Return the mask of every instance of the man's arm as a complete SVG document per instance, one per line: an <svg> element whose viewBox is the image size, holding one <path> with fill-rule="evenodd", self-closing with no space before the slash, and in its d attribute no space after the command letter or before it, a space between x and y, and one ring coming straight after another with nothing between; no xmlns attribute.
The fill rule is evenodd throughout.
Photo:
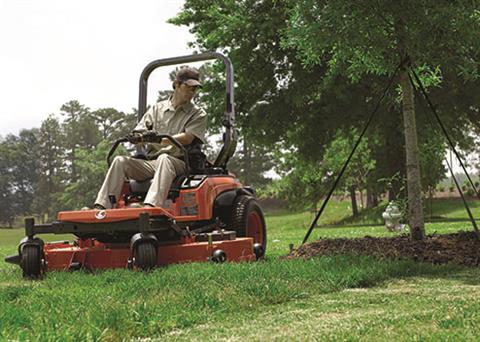
<svg viewBox="0 0 480 342"><path fill-rule="evenodd" d="M154 120L153 115L153 107L152 107L145 113L141 119L137 124L133 130L132 133L143 133L149 130L153 129L153 124Z"/></svg>
<svg viewBox="0 0 480 342"><path fill-rule="evenodd" d="M195 138L195 137L193 134L189 133L180 133L172 136L174 138L183 145L188 145L192 143ZM168 139L164 138L162 140L162 144L173 144Z"/></svg>

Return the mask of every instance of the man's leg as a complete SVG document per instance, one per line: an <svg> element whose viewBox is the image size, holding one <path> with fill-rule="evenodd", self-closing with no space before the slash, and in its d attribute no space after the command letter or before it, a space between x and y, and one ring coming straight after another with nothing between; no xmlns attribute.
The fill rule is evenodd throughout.
<svg viewBox="0 0 480 342"><path fill-rule="evenodd" d="M161 154L156 161L156 170L149 190L144 201L147 204L155 206L162 206L167 198L169 190L174 180L177 176L186 172L186 166L183 161L167 154Z"/></svg>
<svg viewBox="0 0 480 342"><path fill-rule="evenodd" d="M113 161L107 173L106 177L94 203L102 206L106 208L112 207L108 196L115 196L117 201L126 178L138 180L144 180L153 177L155 172L155 163L145 160L121 156L117 156Z"/></svg>

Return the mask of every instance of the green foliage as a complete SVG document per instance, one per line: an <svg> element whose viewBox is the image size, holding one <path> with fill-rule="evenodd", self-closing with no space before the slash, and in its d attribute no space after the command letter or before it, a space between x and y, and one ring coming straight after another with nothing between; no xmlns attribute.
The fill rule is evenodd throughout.
<svg viewBox="0 0 480 342"><path fill-rule="evenodd" d="M77 180L67 185L60 197L60 201L64 208L70 208L79 209L84 206L91 206L101 186L108 168L106 158L112 144L106 140L102 140L94 149L84 148L77 150L77 161L79 176ZM126 154L125 148L119 148L116 154Z"/></svg>
<svg viewBox="0 0 480 342"><path fill-rule="evenodd" d="M324 197L333 185L359 137L359 133L354 129L344 131L338 130L332 141L326 145L323 160L319 163L305 161L299 158L295 150L282 154L285 161L283 168L276 168L284 176L270 187L267 193L287 199L291 208L303 208L308 203L315 209L319 200ZM357 148L336 189L340 194L353 187L361 191L367 187L367 176L375 167L375 160L372 159L371 150L369 146L369 139L364 137Z"/></svg>
<svg viewBox="0 0 480 342"><path fill-rule="evenodd" d="M467 152L473 145L471 139L464 133L479 128L475 94L480 90L478 77L479 36L479 8L476 2L439 3L434 1L400 1L395 3L369 0L320 2L311 0L293 1L229 1L207 0L201 1L187 0L182 11L170 21L175 24L188 26L196 38L190 45L198 50L219 50L229 55L235 67L236 79L237 125L252 144L266 147L276 153L275 164L297 179L306 173L317 182L321 177L314 176L328 144L334 137L338 129L347 129L352 126L361 129L389 75L407 52L415 65L434 102L439 104L439 111L455 143ZM375 180L405 174L405 153L400 104L401 92L388 94L370 130L377 144L370 147L376 166L369 174L366 185L370 193L378 195L386 191ZM209 113L220 119L223 106L213 97L224 91L220 80L207 83L202 101L207 104ZM419 133L431 128L431 114L423 101L417 101L417 125ZM294 151L296 163L282 160L285 151ZM297 189L297 197L302 197L303 187L293 186L289 189ZM420 133L419 144L424 146L429 141ZM211 68L212 75L222 70L218 64ZM402 184L397 183L392 194L398 194ZM271 193L281 192L280 188L273 185ZM440 170L440 163L431 167Z"/></svg>
<svg viewBox="0 0 480 342"><path fill-rule="evenodd" d="M0 222L4 223L11 227L13 223L15 215L14 207L12 199L13 194L12 183L13 179L11 170L10 153L9 143L2 139L0 143Z"/></svg>
<svg viewBox="0 0 480 342"><path fill-rule="evenodd" d="M41 154L38 143L38 129L22 130L18 136L10 134L0 141L0 169L1 173L0 182L0 186L2 193L0 200L3 204L0 210L0 221L6 222L11 225L15 216L26 212L31 214L34 210L34 197L36 193L36 187L40 177L39 168L40 164L39 157Z"/></svg>
<svg viewBox="0 0 480 342"><path fill-rule="evenodd" d="M89 109L75 100L72 100L61 106L61 114L64 118L64 122L62 124L62 129L64 133L64 146L66 149L66 157L68 161L69 174L69 181L75 182L78 176L77 163L77 158L76 154L77 150L80 146L86 146L90 147L95 146L99 138L99 132L91 115Z"/></svg>
<svg viewBox="0 0 480 342"><path fill-rule="evenodd" d="M375 167L375 160L372 159L372 153L369 147L369 139L364 137L358 146L345 172L345 176L339 188L347 189L354 186L361 190L365 189L367 184L367 178L369 174ZM322 165L323 168L336 175L339 173L354 147L360 135L355 128L347 132L339 131L326 149Z"/></svg>
<svg viewBox="0 0 480 342"><path fill-rule="evenodd" d="M115 140L128 134L137 123L137 117L136 113L130 113L126 114L122 112L120 112L113 108L102 108L92 112L91 116L96 124L98 130L100 130L102 140Z"/></svg>
<svg viewBox="0 0 480 342"><path fill-rule="evenodd" d="M12 226L15 216L38 216L41 221L52 220L58 211L64 209L78 209L85 205L91 205L104 177L106 170L106 158L111 142L130 131L136 123L136 113L121 113L112 108L103 108L92 112L77 101L70 101L61 107L62 120L52 114L42 122L40 129L22 130L18 136L10 135L0 140L0 221ZM119 149L119 153L126 153L125 149Z"/></svg>
<svg viewBox="0 0 480 342"><path fill-rule="evenodd" d="M419 146L420 154L420 161L423 191L430 192L434 190L439 182L445 177L446 169L442 163L445 158L445 151L446 149L443 137L428 129L424 134L421 145Z"/></svg>
<svg viewBox="0 0 480 342"><path fill-rule="evenodd" d="M42 122L39 132L39 140L38 145L42 152L39 156L40 164L39 171L42 176L40 177L36 187L37 189L34 200L36 209L35 212L43 217L49 218L54 217L56 209L60 207L55 195L63 190L64 184L64 180L66 176L65 163L65 152L64 144L65 136L59 121L54 115L51 115Z"/></svg>
<svg viewBox="0 0 480 342"><path fill-rule="evenodd" d="M255 187L259 187L264 186L272 180L264 175L265 173L274 167L274 163L272 159L272 153L264 146L248 144L245 139L242 139L243 145L241 149L237 148L237 152L231 159L228 166L230 171L238 177L244 185L249 185Z"/></svg>
<svg viewBox="0 0 480 342"><path fill-rule="evenodd" d="M403 54L407 53L415 64L429 66L434 69L438 66L455 65L459 70L470 70L469 77L478 78L478 59L471 59L479 54L479 44L480 21L478 4L470 1L448 2L439 3L433 0L418 1L406 0L396 2L367 0L353 1L329 1L327 6L312 0L302 0L295 2L283 45L296 48L302 61L308 65L327 64L329 68L329 74L347 73L350 78L357 80L365 74L384 74L393 71Z"/></svg>
<svg viewBox="0 0 480 342"><path fill-rule="evenodd" d="M327 184L321 181L325 178L324 170L318 167L318 165L295 159L293 155L285 155L285 159L289 159L286 164L295 163L290 172L283 174L281 180L276 180L264 187L258 194L262 197L282 198L288 201L288 206L293 209L304 209L308 206L315 209L318 201L327 191Z"/></svg>

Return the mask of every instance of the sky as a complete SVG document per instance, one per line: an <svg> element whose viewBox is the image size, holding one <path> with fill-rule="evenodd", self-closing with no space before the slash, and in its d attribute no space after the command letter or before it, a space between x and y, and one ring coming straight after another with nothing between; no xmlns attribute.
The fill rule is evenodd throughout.
<svg viewBox="0 0 480 342"><path fill-rule="evenodd" d="M0 137L10 133L17 134L21 128L39 127L42 121L51 113L59 114L61 105L71 100L76 100L93 110L108 107L130 112L133 107L137 107L139 77L142 70L150 61L161 58L191 54L192 50L187 47L187 42L194 40L187 28L167 24L166 20L176 15L182 8L184 0L141 0L137 1L115 0L84 0L80 1L64 0L0 0ZM148 103L154 102L156 90L169 88L168 74L174 67L165 67L152 73L149 89Z"/></svg>

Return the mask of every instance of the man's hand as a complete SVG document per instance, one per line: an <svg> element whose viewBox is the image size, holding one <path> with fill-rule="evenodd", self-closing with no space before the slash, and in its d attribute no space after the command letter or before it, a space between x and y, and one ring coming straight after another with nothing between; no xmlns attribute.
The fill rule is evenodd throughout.
<svg viewBox="0 0 480 342"><path fill-rule="evenodd" d="M129 142L133 144L138 144L142 142L142 134L138 132L134 132L127 135L126 138L128 141Z"/></svg>
<svg viewBox="0 0 480 342"><path fill-rule="evenodd" d="M144 133L143 132L142 137L144 142L151 142L155 143L159 142L158 133L154 131L148 131Z"/></svg>
<svg viewBox="0 0 480 342"><path fill-rule="evenodd" d="M143 132L134 132L126 136L129 142L133 144L146 143L158 143L162 145L175 145L168 139L164 138L160 139L158 133L154 131L150 130ZM179 143L183 145L187 145L191 143L195 137L192 134L183 132L185 133L180 133L173 136Z"/></svg>
<svg viewBox="0 0 480 342"><path fill-rule="evenodd" d="M158 136L158 133L154 131L148 131L144 132L134 132L126 136L126 137L130 143L134 144L145 143L161 143L161 142Z"/></svg>

